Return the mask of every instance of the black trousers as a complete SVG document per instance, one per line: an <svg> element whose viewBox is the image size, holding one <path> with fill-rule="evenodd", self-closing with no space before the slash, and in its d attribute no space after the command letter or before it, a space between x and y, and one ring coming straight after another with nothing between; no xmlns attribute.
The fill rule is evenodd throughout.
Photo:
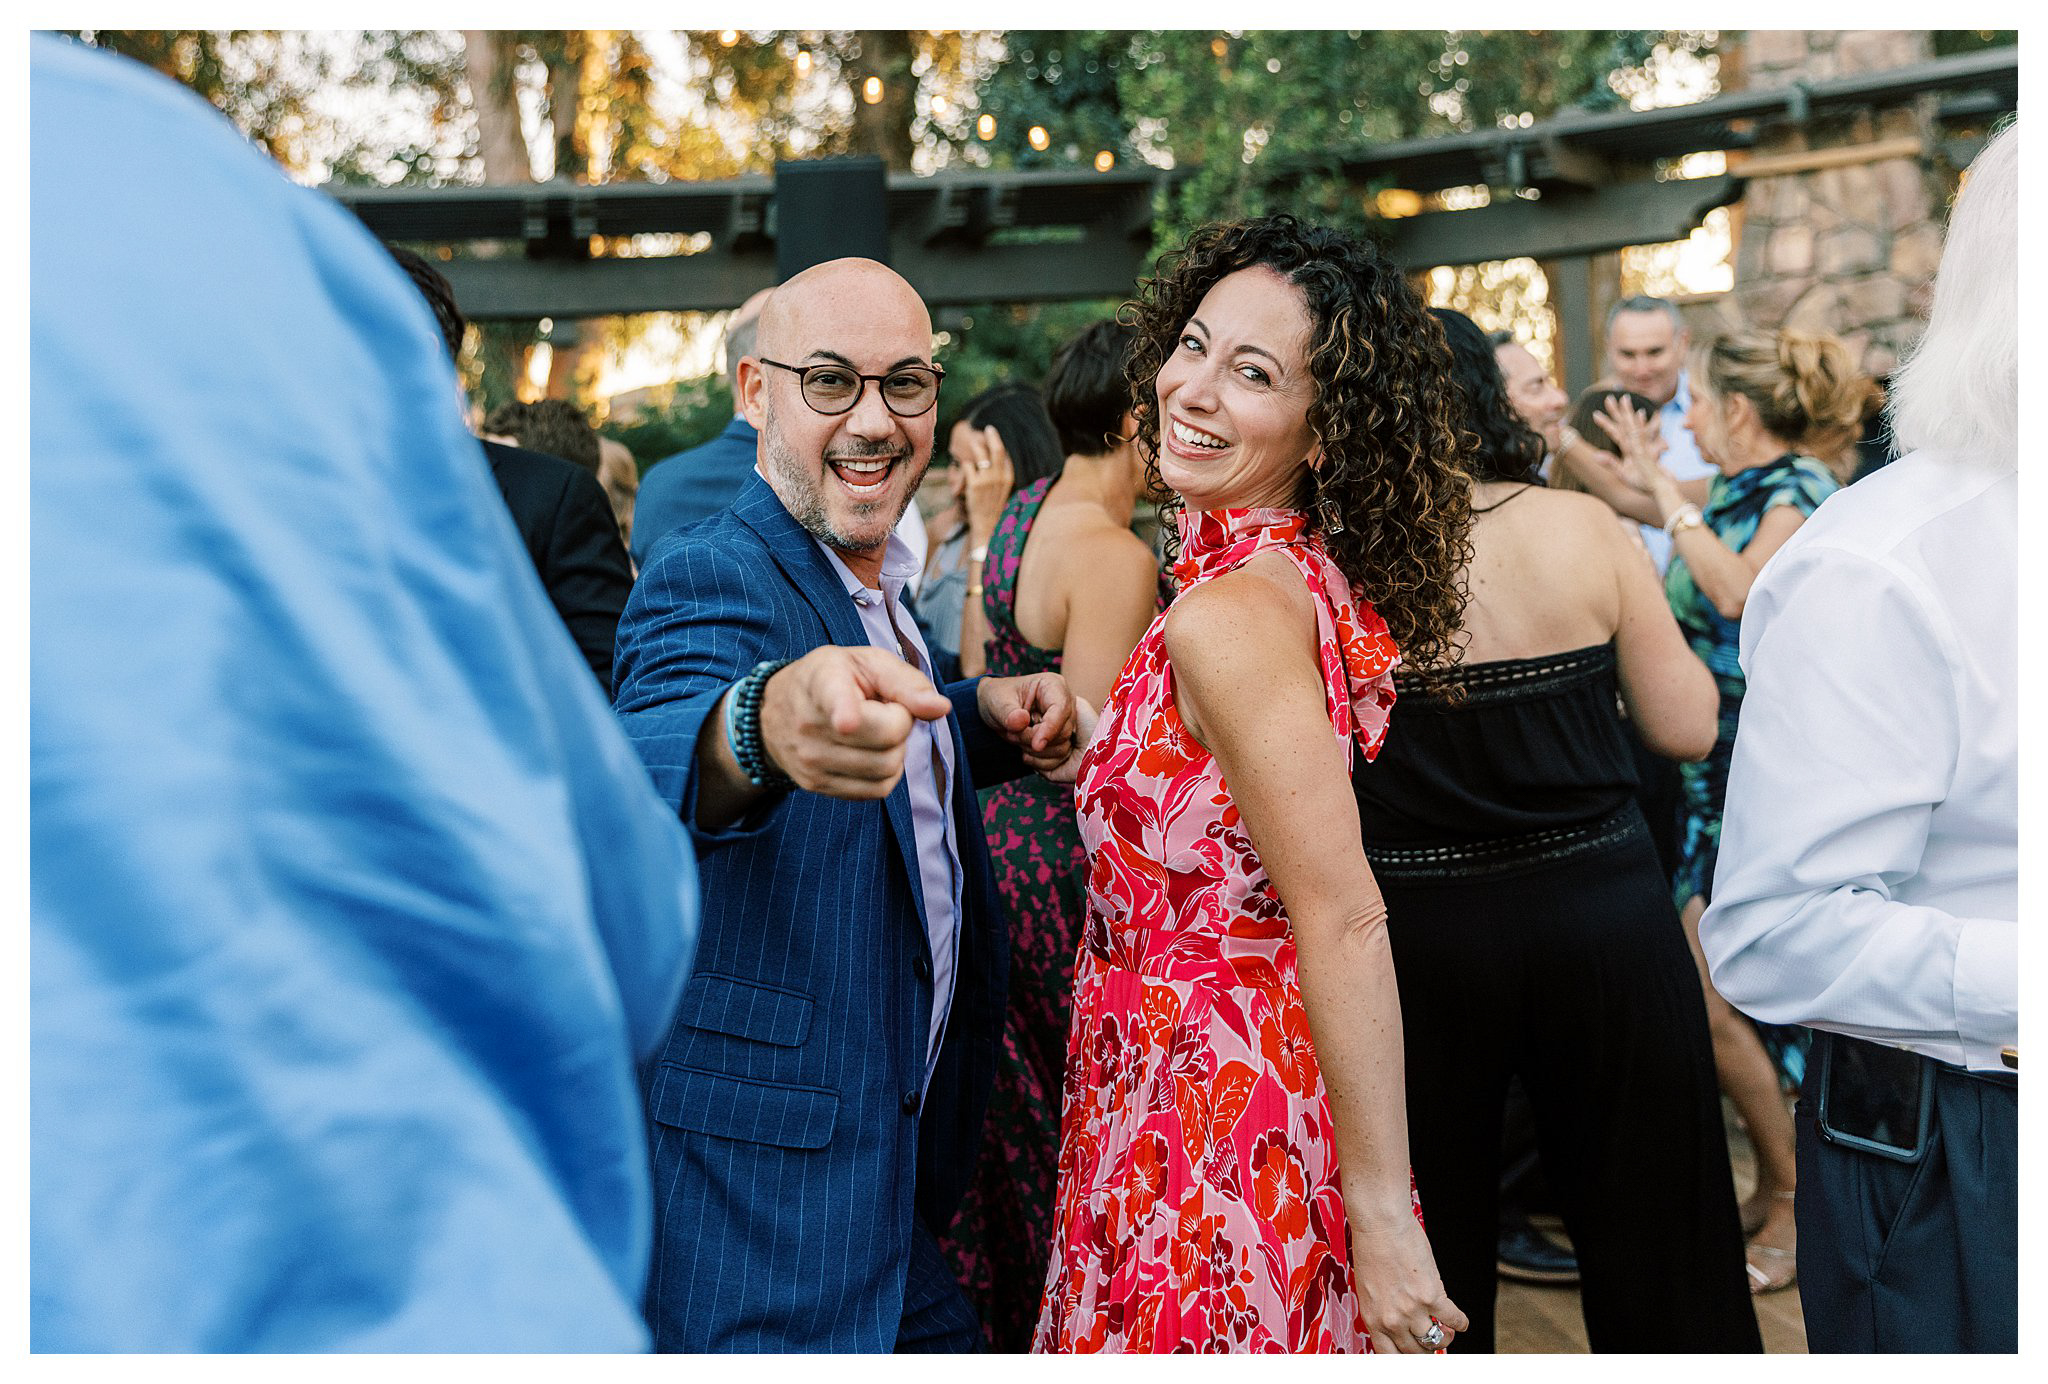
<svg viewBox="0 0 2048 1384"><path fill-rule="evenodd" d="M910 1265L906 1280L904 1306L895 1347L896 1353L979 1353L987 1350L987 1340L978 1317L934 1239L920 1218L913 1221Z"/></svg>
<svg viewBox="0 0 2048 1384"><path fill-rule="evenodd" d="M1622 846L1518 874L1427 882L1376 869L1386 902L1404 1025L1410 1148L1425 1224L1448 1294L1473 1321L1452 1351L1493 1350L1503 1099L1510 1075L1520 1075L1535 1114L1541 1159L1578 1257L1588 1340L1595 1351L1761 1351L1743 1263L1743 1245L1700 983L1650 841L1640 832Z"/></svg>
<svg viewBox="0 0 2048 1384"><path fill-rule="evenodd" d="M1909 1165L1826 1141L1817 1132L1819 1053L1816 1049L1795 1114L1799 1186L1796 1204L1799 1279L1809 1350L1814 1353L1873 1352L2015 1352L2017 1348L2017 1081L2002 1075L1976 1076L1938 1067L1928 1145L1920 1163Z"/></svg>

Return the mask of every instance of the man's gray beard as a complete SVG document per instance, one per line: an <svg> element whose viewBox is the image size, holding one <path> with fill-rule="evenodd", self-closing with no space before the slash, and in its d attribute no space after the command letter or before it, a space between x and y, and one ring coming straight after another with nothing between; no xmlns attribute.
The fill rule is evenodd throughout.
<svg viewBox="0 0 2048 1384"><path fill-rule="evenodd" d="M872 542L860 542L834 529L818 489L830 482L830 467L825 465L815 483L780 437L771 409L764 430L769 480L791 515L807 532L835 549L854 552L872 552L884 547L914 495L914 487L906 488L906 504L898 510L879 539Z"/></svg>

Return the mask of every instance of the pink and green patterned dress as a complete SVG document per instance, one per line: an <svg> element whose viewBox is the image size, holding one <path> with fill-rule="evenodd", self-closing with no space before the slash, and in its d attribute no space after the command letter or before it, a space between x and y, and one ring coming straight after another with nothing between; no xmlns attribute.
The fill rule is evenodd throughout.
<svg viewBox="0 0 2048 1384"><path fill-rule="evenodd" d="M976 1170L956 1219L941 1243L982 1321L991 1350L1009 1353L1026 1351L1033 1333L1050 1242L1053 1188L1060 1129L1060 1093L1071 1000L1071 966L1084 918L1087 859L1077 824L1073 789L1030 774L982 794L983 814L995 884L1009 920L1010 952L1008 1012ZM1016 627L1016 579L1032 526L1057 475L1023 486L1010 500L991 539L983 571L987 675L1001 677L1060 670L1062 654L1033 645Z"/></svg>
<svg viewBox="0 0 2048 1384"><path fill-rule="evenodd" d="M1081 833L1089 855L1086 923L1076 966L1050 1264L1033 1349L1043 1351L1368 1351L1353 1282L1332 1121L1298 986L1295 945L1283 904L1265 873L1212 756L1186 731L1177 711L1161 616L1142 638L1114 688L1076 784ZM1179 516L1181 594L1268 551L1286 555L1314 594L1331 730L1350 756L1354 741L1370 760L1385 737L1398 654L1378 613L1353 598L1348 582L1298 512L1258 508Z"/></svg>

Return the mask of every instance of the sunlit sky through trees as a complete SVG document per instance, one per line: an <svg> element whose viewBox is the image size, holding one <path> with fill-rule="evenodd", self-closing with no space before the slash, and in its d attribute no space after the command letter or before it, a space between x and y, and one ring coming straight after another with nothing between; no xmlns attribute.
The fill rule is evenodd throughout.
<svg viewBox="0 0 2048 1384"><path fill-rule="evenodd" d="M1718 91L1718 36L1710 31L864 31L705 30L698 31L95 31L103 42L155 64L204 92L304 182L486 182L481 106L493 104L517 151L516 178L566 176L594 182L767 173L775 160L869 148L881 113L890 164L918 174L963 167L1104 169L1140 164L1200 168L1161 234L1226 209L1292 209L1313 217L1342 211L1329 184L1263 204L1253 179L1268 160L1345 145L1544 120L1563 102L1643 108L1699 101ZM723 315L670 313L611 320L584 361L577 393L592 400L717 370ZM1556 331L1541 272L1526 259L1432 270L1431 300L1467 309L1484 327L1513 327L1548 364ZM1623 290L1685 294L1724 292L1731 283L1729 217L1718 211L1688 241L1624 252ZM520 348L526 393L541 389L554 362L544 332ZM1381 198L1381 215L1485 205L1484 187L1436 193L1404 212ZM600 254L669 254L692 249L681 237L636 237L595 247ZM479 102L475 44L495 45L499 90ZM1721 170L1715 154L1688 160L1670 176L1705 176Z"/></svg>

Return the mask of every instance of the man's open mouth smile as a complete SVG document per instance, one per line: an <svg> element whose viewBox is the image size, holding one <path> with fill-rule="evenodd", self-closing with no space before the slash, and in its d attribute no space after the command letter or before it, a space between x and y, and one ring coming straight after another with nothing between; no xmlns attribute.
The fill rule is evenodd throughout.
<svg viewBox="0 0 2048 1384"><path fill-rule="evenodd" d="M894 467L901 461L901 456L889 455L876 457L827 459L827 465L848 492L859 498L873 498L888 484Z"/></svg>

